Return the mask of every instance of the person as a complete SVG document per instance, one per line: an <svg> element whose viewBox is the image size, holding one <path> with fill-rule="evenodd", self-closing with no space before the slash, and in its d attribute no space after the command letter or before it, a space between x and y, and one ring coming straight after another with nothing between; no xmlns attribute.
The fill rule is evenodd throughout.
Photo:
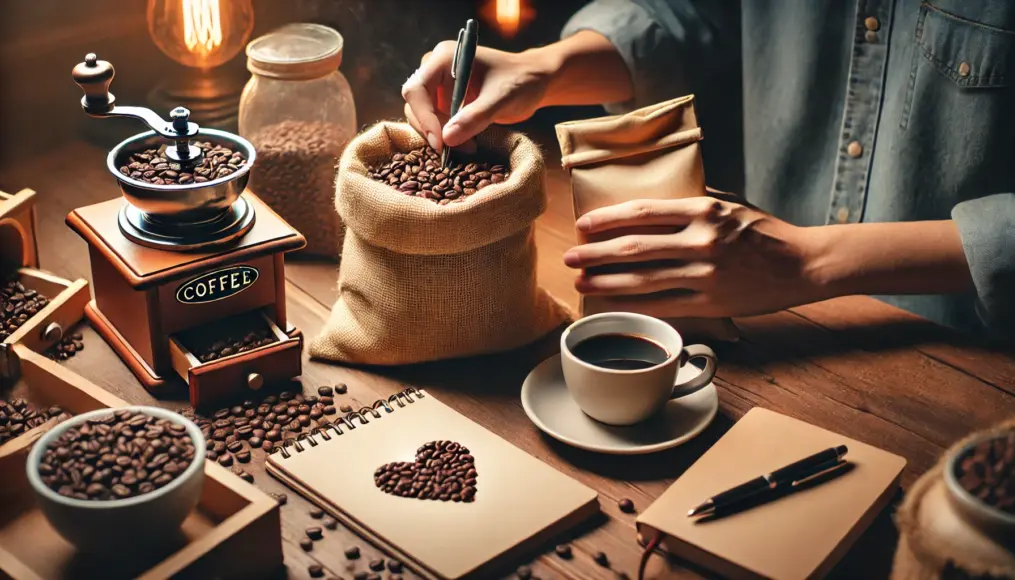
<svg viewBox="0 0 1015 580"><path fill-rule="evenodd" d="M733 3L701 0L594 0L572 16L557 43L516 53L479 48L466 104L454 118L447 119L454 42L440 42L403 86L407 119L434 148L468 146L471 138L491 124L518 123L545 106L604 104L609 112L621 112L689 93L705 94L718 74L736 67L742 77L742 143L725 143L730 152L741 148L744 160L744 203L724 197L657 201L637 200L590 212L575 223L579 231L591 233L629 225L662 224L687 226L676 234L629 236L574 247L563 256L566 265L579 270L575 285L582 294L615 296L634 310L661 317L755 315L843 295L870 294L942 324L974 332L1015 333L1015 59L1015 2L970 3L959 0L770 1ZM584 269L604 263L673 259L678 264L635 273L586 274ZM710 120L701 118L708 143Z"/></svg>

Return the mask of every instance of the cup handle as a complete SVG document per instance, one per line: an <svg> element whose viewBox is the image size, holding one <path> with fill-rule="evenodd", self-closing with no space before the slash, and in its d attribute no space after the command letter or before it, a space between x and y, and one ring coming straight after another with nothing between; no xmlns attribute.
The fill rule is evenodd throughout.
<svg viewBox="0 0 1015 580"><path fill-rule="evenodd" d="M712 382L715 376L717 368L717 357L715 353L710 347L700 344L685 346L681 354L682 366L691 359L698 358L703 358L707 361L705 367L700 374L685 382L675 385L670 399L676 399L693 393L703 388Z"/></svg>

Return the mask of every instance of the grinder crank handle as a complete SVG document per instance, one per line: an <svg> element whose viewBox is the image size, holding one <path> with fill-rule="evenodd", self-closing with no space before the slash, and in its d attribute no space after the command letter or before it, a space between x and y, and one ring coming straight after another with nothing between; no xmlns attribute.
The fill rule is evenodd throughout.
<svg viewBox="0 0 1015 580"><path fill-rule="evenodd" d="M108 90L115 73L113 66L108 61L98 60L94 53L88 53L83 62L76 65L72 71L72 78L84 92L81 102L83 110L91 116L100 118L109 117L124 117L138 119L144 122L153 130L164 138L176 140L188 140L198 134L199 126L195 123L189 122L189 111L182 107L178 107L171 112L172 122L167 122L152 110L143 107L127 106L115 106L115 96Z"/></svg>

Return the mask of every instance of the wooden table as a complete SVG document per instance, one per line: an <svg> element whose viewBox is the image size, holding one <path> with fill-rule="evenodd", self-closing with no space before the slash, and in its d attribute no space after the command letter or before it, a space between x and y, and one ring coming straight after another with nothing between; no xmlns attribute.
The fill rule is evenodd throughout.
<svg viewBox="0 0 1015 580"><path fill-rule="evenodd" d="M453 407L529 453L599 491L604 518L572 539L576 558L569 562L552 555L552 546L531 565L540 578L614 578L635 575L640 550L635 540L634 516L619 512L617 500L630 497L639 509L645 508L737 419L755 405L769 408L900 454L909 460L902 482L907 487L935 462L942 450L969 431L1015 416L1015 359L1008 353L983 347L914 316L865 297L850 297L736 321L744 336L738 344L717 346L721 362L717 382L722 408L714 424L691 443L669 451L641 457L602 456L567 447L541 434L527 419L518 400L521 383L531 368L555 351L555 336L512 354L370 372L305 360L302 384L308 393L323 384L348 383L350 392L339 401L362 405L410 386L423 387ZM27 186L39 191L41 266L69 278L90 276L85 244L63 224L69 210L119 195L104 165L105 150L81 143L70 143L30 162L0 169L0 188L11 192ZM538 223L539 280L552 294L574 305L577 300L571 273L562 265L561 256L573 243L569 189L555 159L547 159L550 208ZM282 512L287 577L306 578L308 565L319 561L333 577L352 577L342 550L356 544L364 550L357 569L381 554L344 529L329 531L309 554L296 544L311 521L307 503L291 491ZM288 313L292 322L310 338L318 333L337 294L335 265L294 259L287 264ZM85 351L64 364L130 402L181 408L185 400L153 401L99 336L85 328ZM877 578L887 576L896 538L889 513L885 512L834 572L839 577ZM649 577L698 577L678 562L654 558ZM286 489L263 471L263 452L248 466L261 490L280 492ZM601 550L610 556L611 570L596 566L590 555Z"/></svg>

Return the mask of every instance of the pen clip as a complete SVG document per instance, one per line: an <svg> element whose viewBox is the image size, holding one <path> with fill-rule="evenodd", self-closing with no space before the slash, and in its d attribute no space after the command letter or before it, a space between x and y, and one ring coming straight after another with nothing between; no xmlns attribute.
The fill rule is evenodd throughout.
<svg viewBox="0 0 1015 580"><path fill-rule="evenodd" d="M846 466L850 465L848 462L840 458L829 466L819 471L809 475L801 479L795 480L790 484L792 488L800 487L808 483L821 477L829 475L842 469Z"/></svg>
<svg viewBox="0 0 1015 580"><path fill-rule="evenodd" d="M451 65L451 75L452 79L457 79L457 70L459 58L463 45L464 37L466 32L464 28L459 31L456 43L455 51L453 57L453 61Z"/></svg>

